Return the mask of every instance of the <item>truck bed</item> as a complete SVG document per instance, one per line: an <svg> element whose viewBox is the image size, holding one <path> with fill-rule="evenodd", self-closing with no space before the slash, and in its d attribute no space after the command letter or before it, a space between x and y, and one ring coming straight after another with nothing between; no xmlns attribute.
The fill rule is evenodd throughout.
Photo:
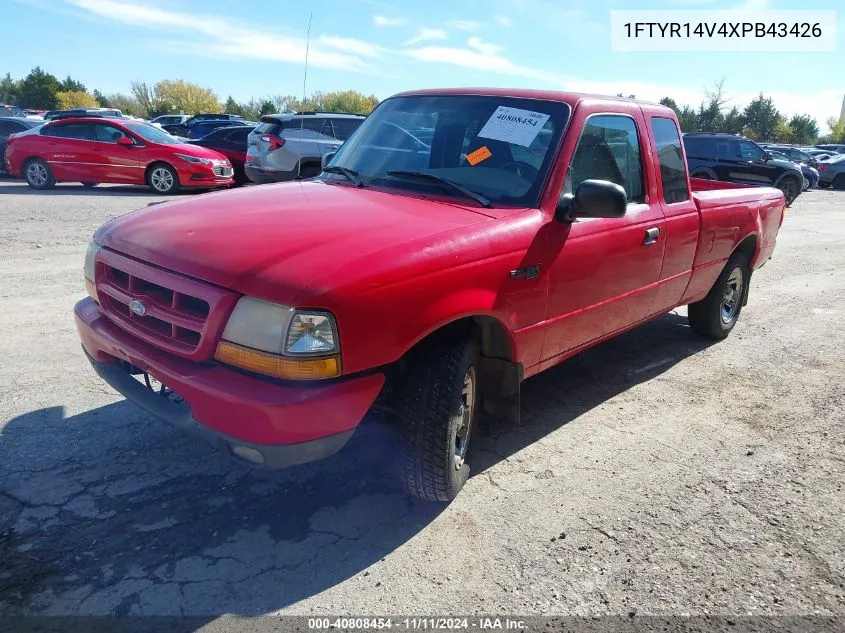
<svg viewBox="0 0 845 633"><path fill-rule="evenodd" d="M786 209L784 196L780 189L718 181L690 178L692 194L700 213L701 229L694 267L705 267L724 262L739 242L747 236L755 233L760 236L753 259L750 263L752 269L761 266L770 258L775 246L776 237Z"/></svg>

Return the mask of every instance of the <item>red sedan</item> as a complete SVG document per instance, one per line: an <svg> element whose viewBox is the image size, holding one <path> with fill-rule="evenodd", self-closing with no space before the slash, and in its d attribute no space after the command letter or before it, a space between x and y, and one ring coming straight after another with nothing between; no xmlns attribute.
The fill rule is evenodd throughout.
<svg viewBox="0 0 845 633"><path fill-rule="evenodd" d="M62 119L12 136L7 140L6 161L7 171L14 176L23 176L34 189L48 189L59 181L76 181L90 188L99 183L146 184L159 194L171 194L182 188L207 188L231 185L234 181L232 165L226 157L213 150L182 142L160 129L145 122L116 118L81 117Z"/></svg>

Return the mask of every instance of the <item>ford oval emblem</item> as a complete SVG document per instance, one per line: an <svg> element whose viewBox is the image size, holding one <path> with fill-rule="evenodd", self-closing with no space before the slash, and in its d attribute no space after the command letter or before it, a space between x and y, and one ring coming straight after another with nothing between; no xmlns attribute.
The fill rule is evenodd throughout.
<svg viewBox="0 0 845 633"><path fill-rule="evenodd" d="M143 316L147 313L147 309L145 305L141 301L137 300L132 300L129 304L129 308L132 313L138 316Z"/></svg>

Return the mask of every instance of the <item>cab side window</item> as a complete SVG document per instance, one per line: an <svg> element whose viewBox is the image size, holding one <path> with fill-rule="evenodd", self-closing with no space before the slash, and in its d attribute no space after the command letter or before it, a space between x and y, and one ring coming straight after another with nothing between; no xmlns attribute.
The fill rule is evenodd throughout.
<svg viewBox="0 0 845 633"><path fill-rule="evenodd" d="M68 139L83 140L95 140L91 124L87 123L69 123L65 124L57 124L46 127L41 133L42 135Z"/></svg>
<svg viewBox="0 0 845 633"><path fill-rule="evenodd" d="M673 120L665 117L655 117L650 120L657 149L657 154L661 175L662 190L665 203L670 204L689 200L686 171L681 144L680 136Z"/></svg>
<svg viewBox="0 0 845 633"><path fill-rule="evenodd" d="M117 143L118 139L127 136L123 131L113 126L105 124L95 124L94 127L96 137L95 140L106 143Z"/></svg>
<svg viewBox="0 0 845 633"><path fill-rule="evenodd" d="M763 157L763 151L759 146L752 142L742 140L744 141L739 141L739 150L741 158L747 160L761 160Z"/></svg>
<svg viewBox="0 0 845 633"><path fill-rule="evenodd" d="M574 193L580 183L589 179L595 179L613 182L624 188L629 202L644 202L643 169L638 133L634 119L623 115L597 115L587 119L571 161L564 185L564 193Z"/></svg>

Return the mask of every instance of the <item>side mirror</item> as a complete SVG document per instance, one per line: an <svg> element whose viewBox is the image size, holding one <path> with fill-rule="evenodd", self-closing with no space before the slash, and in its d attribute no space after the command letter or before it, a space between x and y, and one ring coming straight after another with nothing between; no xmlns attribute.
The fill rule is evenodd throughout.
<svg viewBox="0 0 845 633"><path fill-rule="evenodd" d="M627 206L627 197L624 188L617 184L603 180L586 180L579 184L574 194L568 193L561 196L556 209L555 217L558 222L569 223L573 222L576 216L600 218L618 218L624 216Z"/></svg>
<svg viewBox="0 0 845 633"><path fill-rule="evenodd" d="M123 137L118 138L116 142L119 146L132 147L136 144L135 143L132 138L125 136L121 136Z"/></svg>
<svg viewBox="0 0 845 633"><path fill-rule="evenodd" d="M764 160L767 161L774 159L774 155L769 151L765 151L763 157Z"/></svg>
<svg viewBox="0 0 845 633"><path fill-rule="evenodd" d="M336 153L337 152L330 152L323 155L321 161L321 169L324 169L332 159Z"/></svg>

